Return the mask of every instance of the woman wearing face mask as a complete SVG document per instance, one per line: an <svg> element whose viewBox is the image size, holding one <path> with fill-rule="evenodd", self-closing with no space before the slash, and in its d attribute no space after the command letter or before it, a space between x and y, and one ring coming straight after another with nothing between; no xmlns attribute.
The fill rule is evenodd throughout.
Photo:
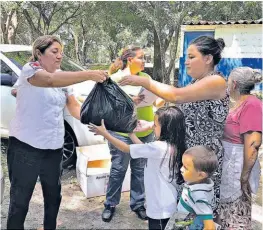
<svg viewBox="0 0 263 230"><path fill-rule="evenodd" d="M54 36L47 35L37 38L33 45L33 56L32 61L24 65L17 83L17 103L15 116L11 123L7 159L9 174L9 178L11 183L10 194L10 203L7 224L7 229L24 229L24 223L28 210L30 200L38 177L39 175L41 183L44 199L44 229L55 229L57 216L59 210L61 199L61 185L60 178L62 170L62 163L64 132L63 110L66 105L69 111L76 119L80 119L80 105L75 98L71 91L64 87L87 80L92 80L98 82L103 82L107 76L103 71L89 71L71 72L57 71L60 67L62 59L62 44L60 40Z"/></svg>
<svg viewBox="0 0 263 230"><path fill-rule="evenodd" d="M215 67L219 62L221 58L221 53L225 45L225 44L222 38L217 39L207 36L200 36L192 41L187 50L187 59L185 63L187 70L187 74L191 76L193 80L190 85L182 88L178 88L155 81L149 78L140 78L136 76L127 76L119 83L122 85L131 85L142 86L153 93L167 101L179 104L182 111L184 112L186 124L186 144L188 148L198 145L208 145L218 156L219 166L213 176L215 193L213 207L214 213L218 216L216 211L219 203L220 195L220 183L222 171L222 164L223 148L220 140L223 134L224 124L228 111L229 97L226 90L227 88L227 83L220 73L215 71Z"/></svg>
<svg viewBox="0 0 263 230"><path fill-rule="evenodd" d="M241 67L233 70L230 75L228 80L231 102L230 110L226 120L226 122L223 139L224 152L222 177L221 186L221 217L223 229L242 229L246 230L251 229L252 225L251 220L251 192L256 193L259 185L260 173L260 165L258 159L258 150L261 144L262 136L262 102L255 96L251 95L251 91L254 87L256 83L262 81L262 74L261 70L252 69L248 67Z"/></svg>

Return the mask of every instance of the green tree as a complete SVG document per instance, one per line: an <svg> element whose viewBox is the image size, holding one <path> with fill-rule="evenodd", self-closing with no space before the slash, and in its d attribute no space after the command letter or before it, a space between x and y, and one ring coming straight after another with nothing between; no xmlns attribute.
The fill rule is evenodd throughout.
<svg viewBox="0 0 263 230"><path fill-rule="evenodd" d="M133 4L136 8L139 17L144 21L148 21L148 28L153 33L154 41L154 63L153 78L166 83L170 83L170 75L174 67L177 55L177 50L181 26L184 22L188 21L209 20L213 21L218 20L229 20L252 19L258 19L262 17L262 2L244 2L238 1L224 2L220 1L212 2L204 1L206 2L182 2L184 1L156 2L148 1L146 2L133 2ZM169 49L170 59L168 68L165 64L168 51Z"/></svg>
<svg viewBox="0 0 263 230"><path fill-rule="evenodd" d="M180 28L183 21L187 16L193 3L189 2L154 2L148 1L146 2L135 2L133 3L136 7L142 20L146 20L149 22L149 26L152 30L154 41L154 63L153 78L160 82L170 83L170 73L174 67L176 58ZM169 47L173 51L169 53L173 54L172 55L169 64L168 68L166 68L166 54Z"/></svg>
<svg viewBox="0 0 263 230"><path fill-rule="evenodd" d="M1 2L0 4L1 24L1 43L8 44L14 44L16 39L16 35L17 33L18 27L21 22L20 17L21 19L21 14L20 14L18 5L16 3L12 2Z"/></svg>
<svg viewBox="0 0 263 230"><path fill-rule="evenodd" d="M63 25L70 23L73 18L80 16L80 9L83 3L81 2L35 2L23 2L19 4L22 9L23 16L24 16L27 22L31 32L31 36L35 39L37 37L41 35L51 34L58 34Z"/></svg>
<svg viewBox="0 0 263 230"><path fill-rule="evenodd" d="M56 34L61 37L65 45L65 53L80 63L86 64L91 60L94 62L111 62L116 58L120 49L130 44L134 44L146 47L154 47L154 52L153 59L154 65L153 78L159 81L170 83L170 79L178 56L178 45L180 37L180 29L182 24L187 21L208 20L221 20L258 19L262 17L262 2L245 1L217 1L211 2L195 1L191 2L179 1L153 1L109 2L105 1L69 2L65 1L41 2L28 1L20 2L16 2L1 2L1 43L8 43L31 44L36 37L45 34Z"/></svg>
<svg viewBox="0 0 263 230"><path fill-rule="evenodd" d="M218 1L212 2L214 1L211 1L207 2L201 2L198 4L202 7L199 7L199 19L214 21L218 21L223 20L221 21L236 20L256 20L262 18L262 3L261 1L255 2L257 1Z"/></svg>
<svg viewBox="0 0 263 230"><path fill-rule="evenodd" d="M148 42L148 31L138 17L133 13L134 11L131 4L120 2L85 2L81 10L84 11L81 18L76 18L70 25L69 23L67 31L62 37L70 37L67 44L71 44L70 47L75 46L76 53L73 56L77 58L81 63L86 64L87 59L93 59L93 61L106 60L109 62L114 60L117 56L120 49L130 44L135 44L146 45ZM73 54L69 49L65 52Z"/></svg>

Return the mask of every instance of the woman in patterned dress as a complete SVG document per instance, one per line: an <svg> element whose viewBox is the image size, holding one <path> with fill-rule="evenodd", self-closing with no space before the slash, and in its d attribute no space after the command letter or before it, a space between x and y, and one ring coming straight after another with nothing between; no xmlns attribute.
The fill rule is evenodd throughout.
<svg viewBox="0 0 263 230"><path fill-rule="evenodd" d="M182 88L178 88L155 81L151 79L142 79L136 76L127 76L119 83L122 85L129 85L142 86L153 93L167 101L179 104L185 116L186 126L186 143L188 148L198 145L206 145L212 148L217 155L219 162L219 166L213 177L215 194L214 201L212 206L216 216L217 216L217 210L220 198L220 184L222 169L222 164L223 148L220 139L222 138L225 120L228 112L229 97L227 93L227 85L226 81L222 75L215 71L215 67L219 62L221 58L221 53L225 45L225 44L222 38L217 39L207 36L200 36L191 42L187 51L187 59L185 63L187 70L187 74L191 76L194 80L188 85Z"/></svg>

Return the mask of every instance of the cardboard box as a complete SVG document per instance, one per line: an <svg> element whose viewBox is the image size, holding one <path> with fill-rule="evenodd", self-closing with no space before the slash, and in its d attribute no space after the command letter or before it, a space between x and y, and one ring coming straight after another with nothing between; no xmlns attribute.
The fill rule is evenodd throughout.
<svg viewBox="0 0 263 230"><path fill-rule="evenodd" d="M106 194L107 186L109 179L111 163L111 157L108 146L107 144L100 144L96 145L81 147L77 147L76 151L77 153L77 159L76 170L78 183L79 183L82 190L87 198L105 195ZM130 190L130 170L128 167L125 177L122 188L122 192Z"/></svg>

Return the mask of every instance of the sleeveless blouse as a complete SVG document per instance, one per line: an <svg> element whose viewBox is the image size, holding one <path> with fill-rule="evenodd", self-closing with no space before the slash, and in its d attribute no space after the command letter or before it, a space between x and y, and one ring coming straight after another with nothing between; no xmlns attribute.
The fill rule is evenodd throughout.
<svg viewBox="0 0 263 230"><path fill-rule="evenodd" d="M223 136L225 122L229 109L229 95L226 91L226 95L223 99L217 100L207 100L192 102L184 103L179 107L183 112L185 117L186 131L186 147L189 148L198 145L204 145L209 147L216 153L219 162L219 166L212 178L214 182L214 199L212 203L212 207L214 211L217 209L220 199L220 186L222 171L223 149L221 140ZM197 80L193 80L190 84L194 84ZM213 75L217 74L222 75L218 73L213 73Z"/></svg>

